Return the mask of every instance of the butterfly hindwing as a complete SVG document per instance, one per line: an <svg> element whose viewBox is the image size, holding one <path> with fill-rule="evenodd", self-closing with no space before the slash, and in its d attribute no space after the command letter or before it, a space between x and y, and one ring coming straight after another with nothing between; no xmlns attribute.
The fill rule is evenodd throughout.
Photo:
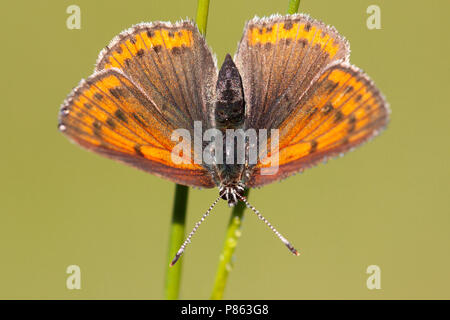
<svg viewBox="0 0 450 320"><path fill-rule="evenodd" d="M286 177L300 171L328 158L341 154L359 145L379 133L386 125L388 121L389 111L386 101L370 79L359 69L346 63L337 63L330 66L318 77L296 105L295 111L286 118L279 128L279 150L278 154L279 166L274 175L260 175L261 168L270 166L269 162L264 160L255 166L249 186L253 187L263 185Z"/></svg>

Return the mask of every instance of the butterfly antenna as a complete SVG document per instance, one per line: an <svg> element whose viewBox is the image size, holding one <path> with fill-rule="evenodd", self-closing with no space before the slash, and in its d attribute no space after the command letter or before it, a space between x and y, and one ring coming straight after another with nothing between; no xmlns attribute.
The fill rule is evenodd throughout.
<svg viewBox="0 0 450 320"><path fill-rule="evenodd" d="M267 219L263 217L257 209L251 205L245 197L240 195L239 193L236 193L240 200L244 202L246 206L250 209L257 215L259 219L263 221L275 234L286 246L294 255L299 256L300 254L291 244L291 243L278 232Z"/></svg>
<svg viewBox="0 0 450 320"><path fill-rule="evenodd" d="M219 196L212 204L209 208L203 215L199 221L197 222L192 230L177 252L174 258L170 264L170 266L173 266L179 259L183 253L186 247L191 241L192 236L194 235L201 224L211 212L221 197Z"/></svg>

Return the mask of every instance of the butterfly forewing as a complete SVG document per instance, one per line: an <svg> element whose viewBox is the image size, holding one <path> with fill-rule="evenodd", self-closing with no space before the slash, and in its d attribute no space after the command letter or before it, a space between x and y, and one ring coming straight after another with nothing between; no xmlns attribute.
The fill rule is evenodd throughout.
<svg viewBox="0 0 450 320"><path fill-rule="evenodd" d="M147 94L159 108L160 112L170 119L173 124L181 128L192 129L195 121L201 121L205 127L210 127L211 107L217 76L217 68L211 52L196 26L191 21L184 21L173 25L169 23L158 22L149 24L140 24L122 33L106 48L100 54L97 64L96 71L111 68L119 68Z"/></svg>

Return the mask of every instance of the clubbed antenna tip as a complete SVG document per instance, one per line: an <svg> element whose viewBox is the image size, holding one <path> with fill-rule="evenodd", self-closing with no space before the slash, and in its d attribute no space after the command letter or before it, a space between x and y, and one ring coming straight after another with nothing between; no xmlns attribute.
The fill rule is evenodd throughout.
<svg viewBox="0 0 450 320"><path fill-rule="evenodd" d="M240 200L244 202L246 206L250 209L257 215L259 219L263 221L275 234L286 246L294 255L299 256L300 254L291 244L291 243L278 232L267 219L262 216L258 210L249 203L245 197L240 195L241 194L236 193Z"/></svg>

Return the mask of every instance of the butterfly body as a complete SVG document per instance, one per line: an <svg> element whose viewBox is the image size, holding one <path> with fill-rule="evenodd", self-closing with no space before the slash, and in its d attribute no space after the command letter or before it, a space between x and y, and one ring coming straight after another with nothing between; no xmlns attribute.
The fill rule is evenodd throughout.
<svg viewBox="0 0 450 320"><path fill-rule="evenodd" d="M235 129L242 128L245 118L245 105L244 96L241 78L239 72L230 55L228 53L219 72L216 88L215 117L215 127L223 131L227 129Z"/></svg>
<svg viewBox="0 0 450 320"><path fill-rule="evenodd" d="M222 142L221 146L223 151L222 159L226 159L215 164L214 168L216 179L215 179L219 189L219 193L222 199L227 200L230 206L234 206L240 199L235 194L243 195L245 187L243 179L246 168L245 162L246 152L245 153L247 140L241 147L244 150L238 150L239 144L227 139L227 130L232 130L243 129L245 118L245 103L241 77L237 68L230 55L227 54L219 71L216 88L216 99L214 113L214 127L221 131ZM238 158L239 151L243 151L244 157L244 163L239 163ZM230 159L230 154L234 155L230 161L226 161Z"/></svg>
<svg viewBox="0 0 450 320"><path fill-rule="evenodd" d="M298 251L248 202L244 195L244 189L262 186L285 178L325 160L353 149L375 136L386 126L389 116L388 104L373 82L359 69L349 63L349 43L333 28L302 14L281 16L277 14L268 18L255 18L247 22L234 59L228 54L219 71L211 50L193 22L183 21L174 24L164 22L144 23L134 26L118 35L99 55L93 75L82 81L69 95L60 108L58 128L72 141L89 150L177 183L189 186L208 188L219 187L219 196L190 233L173 260L172 265L178 260L192 236L220 198L226 200L231 207L241 200L271 229L293 254L298 255ZM252 134L266 133L267 141L254 140Z"/></svg>
<svg viewBox="0 0 450 320"><path fill-rule="evenodd" d="M161 22L139 24L120 34L101 52L93 75L74 89L62 105L59 117L59 129L71 140L87 149L180 184L205 188L218 187L220 196L233 206L239 200L245 188L258 187L287 177L327 159L352 149L378 134L388 122L389 109L385 99L369 78L360 70L349 63L349 44L335 29L306 15L297 14L283 16L275 15L268 18L255 18L247 22L234 59L228 54L219 71L211 50L193 22L183 21L174 24ZM265 155L257 149L258 161L250 161L249 153L253 146L246 137L242 146L227 144L227 130L257 131L268 130L268 142L274 141L269 133L276 129L279 135L278 147ZM180 162L173 161L173 150L177 143L173 138L173 133L181 128L191 136L190 149L182 153ZM196 123L206 130L214 129L222 134L223 149L203 141L198 146L195 139L204 137L195 131ZM213 162L193 161L206 151ZM277 163L268 161L276 155ZM218 153L224 160L218 162ZM263 174L267 168L271 174Z"/></svg>

